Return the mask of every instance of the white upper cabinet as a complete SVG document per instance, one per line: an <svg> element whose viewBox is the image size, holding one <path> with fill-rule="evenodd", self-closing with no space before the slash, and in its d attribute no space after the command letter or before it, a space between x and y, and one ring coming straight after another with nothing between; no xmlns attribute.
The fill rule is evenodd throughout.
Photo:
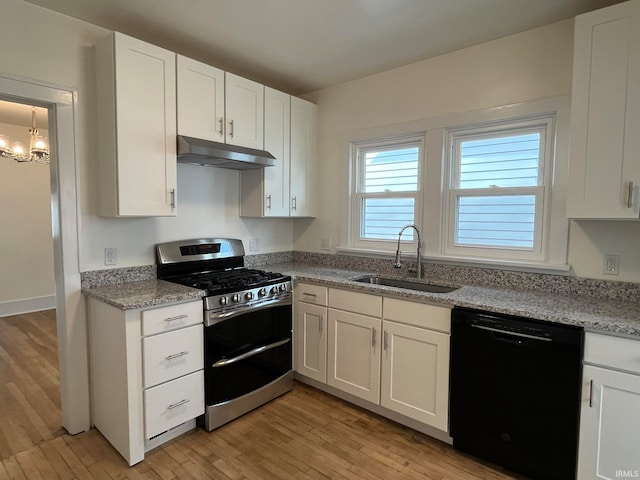
<svg viewBox="0 0 640 480"><path fill-rule="evenodd" d="M640 87L640 0L634 0L576 17L573 78L570 169L567 205L567 216L571 218L616 219L639 218L640 198Z"/></svg>
<svg viewBox="0 0 640 480"><path fill-rule="evenodd" d="M316 149L316 105L265 86L265 106L264 115L265 149L276 157L277 161L275 166L262 169L244 170L241 174L241 194L240 215L248 217L315 217L315 185L314 181Z"/></svg>
<svg viewBox="0 0 640 480"><path fill-rule="evenodd" d="M289 217L289 211L290 141L290 109L291 97L287 94L265 86L264 107L264 149L272 154L276 159L276 165L258 169L243 170L241 174L240 215L254 217Z"/></svg>
<svg viewBox="0 0 640 480"><path fill-rule="evenodd" d="M191 137L220 142L225 142L224 128L225 122L224 102L225 98L225 71L177 54L177 134Z"/></svg>
<svg viewBox="0 0 640 480"><path fill-rule="evenodd" d="M176 214L175 204L176 192L176 81L174 53L119 33L114 33L96 45L96 83L98 103L98 151L100 167L100 216L172 216Z"/></svg>
<svg viewBox="0 0 640 480"><path fill-rule="evenodd" d="M177 73L178 133L182 135L256 149L264 150L264 86L260 84L194 60L177 55Z"/></svg>
<svg viewBox="0 0 640 480"><path fill-rule="evenodd" d="M317 107L312 103L292 96L291 101L291 156L290 189L291 200L290 211L292 217L314 217L316 212L315 174L316 150L316 117Z"/></svg>
<svg viewBox="0 0 640 480"><path fill-rule="evenodd" d="M225 115L226 119L225 140L228 144L263 150L264 146L264 86L256 82L225 72Z"/></svg>

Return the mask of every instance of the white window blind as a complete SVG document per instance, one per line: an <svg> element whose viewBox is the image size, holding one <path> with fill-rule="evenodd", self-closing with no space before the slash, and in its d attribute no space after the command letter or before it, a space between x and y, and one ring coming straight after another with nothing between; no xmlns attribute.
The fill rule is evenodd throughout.
<svg viewBox="0 0 640 480"><path fill-rule="evenodd" d="M422 142L414 138L407 141L394 140L387 142L377 142L373 144L360 144L356 146L357 166L357 174L355 199L357 218L357 232L353 232L356 242L387 242L397 240L398 233L404 225L415 222L418 187L418 176ZM411 241L413 236L407 230L406 240Z"/></svg>
<svg viewBox="0 0 640 480"><path fill-rule="evenodd" d="M452 163L453 171L449 204L451 218L450 233L450 251L469 249L484 249L498 251L523 252L525 257L529 253L537 255L541 252L544 194L545 141L547 124L538 122L535 126L515 128L511 125L478 132L456 132L452 137Z"/></svg>

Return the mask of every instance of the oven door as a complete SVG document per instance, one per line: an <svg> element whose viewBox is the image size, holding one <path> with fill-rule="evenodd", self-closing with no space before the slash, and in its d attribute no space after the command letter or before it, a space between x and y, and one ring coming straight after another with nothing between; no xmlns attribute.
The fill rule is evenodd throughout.
<svg viewBox="0 0 640 480"><path fill-rule="evenodd" d="M290 299L286 304L280 304L266 308L248 311L219 322L205 328L205 400L207 405L215 405L241 397L271 383L292 370L292 308Z"/></svg>

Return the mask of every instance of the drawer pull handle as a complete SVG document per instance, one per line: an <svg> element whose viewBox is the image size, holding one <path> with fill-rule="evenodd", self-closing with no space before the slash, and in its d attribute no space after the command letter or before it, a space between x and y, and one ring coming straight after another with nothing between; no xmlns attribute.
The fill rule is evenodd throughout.
<svg viewBox="0 0 640 480"><path fill-rule="evenodd" d="M589 399L589 407L592 408L593 404L593 380L590 380L590 384Z"/></svg>
<svg viewBox="0 0 640 480"><path fill-rule="evenodd" d="M292 338L288 337L288 338L266 345L261 346L253 349L247 352L232 358L228 359L222 359L216 362L212 366L213 368L222 367L253 356L259 354L263 352L280 346L290 342Z"/></svg>
<svg viewBox="0 0 640 480"><path fill-rule="evenodd" d="M170 361L184 356L186 355L190 352L184 351L178 353L170 355L166 357L166 360Z"/></svg>
<svg viewBox="0 0 640 480"><path fill-rule="evenodd" d="M303 295L306 297L308 297L314 299L318 296L315 294L304 292L303 291Z"/></svg>
<svg viewBox="0 0 640 480"><path fill-rule="evenodd" d="M323 318L322 314L319 318L319 332L322 332L323 328Z"/></svg>
<svg viewBox="0 0 640 480"><path fill-rule="evenodd" d="M164 321L168 323L176 321L182 320L188 317L188 315L184 314L176 316L167 318Z"/></svg>
<svg viewBox="0 0 640 480"><path fill-rule="evenodd" d="M372 331L372 347L375 347L376 343L376 335L377 333L375 328L373 328Z"/></svg>
<svg viewBox="0 0 640 480"><path fill-rule="evenodd" d="M627 204L627 208L632 208L633 206L633 200L634 186L634 182L630 181L628 185L628 193Z"/></svg>
<svg viewBox="0 0 640 480"><path fill-rule="evenodd" d="M167 407L168 410L171 410L177 408L190 402L190 400L188 399L184 399L176 403L172 404Z"/></svg>
<svg viewBox="0 0 640 480"><path fill-rule="evenodd" d="M383 347L386 352L388 349L388 332L386 331L384 331L384 343Z"/></svg>

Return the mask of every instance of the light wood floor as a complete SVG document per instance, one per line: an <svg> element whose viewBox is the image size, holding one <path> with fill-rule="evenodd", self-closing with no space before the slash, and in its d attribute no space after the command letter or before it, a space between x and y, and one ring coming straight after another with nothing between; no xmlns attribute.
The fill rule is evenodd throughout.
<svg viewBox="0 0 640 480"><path fill-rule="evenodd" d="M166 480L176 479L273 480L288 479L383 480L400 479L423 480L496 480L523 479L459 453L448 445L355 407L302 384L295 384L293 391L211 433L196 429L148 453L144 461L130 468L96 430L73 436L65 434L61 428L56 350L54 311L0 319L0 432L0 479L143 479Z"/></svg>

